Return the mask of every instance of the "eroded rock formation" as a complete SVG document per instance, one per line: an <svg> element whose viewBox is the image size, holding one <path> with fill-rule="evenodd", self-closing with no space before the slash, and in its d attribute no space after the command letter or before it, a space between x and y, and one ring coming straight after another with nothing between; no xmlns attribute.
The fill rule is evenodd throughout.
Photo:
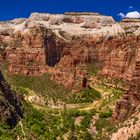
<svg viewBox="0 0 140 140"><path fill-rule="evenodd" d="M12 127L12 126L16 125L18 121L19 121L22 116L21 108L21 104L19 98L14 91L11 90L11 88L4 79L2 73L0 73L0 122L2 123L6 123L10 126Z"/></svg>
<svg viewBox="0 0 140 140"><path fill-rule="evenodd" d="M132 80L129 82L130 86L129 90L123 95L123 99L122 100L117 102L114 114L113 115L113 119L121 121L125 120L127 118L134 113L135 110L140 103L140 56L139 58L140 54L140 43L138 43L137 46L137 48L135 57L134 70L132 74Z"/></svg>
<svg viewBox="0 0 140 140"><path fill-rule="evenodd" d="M114 114L114 118L122 120L125 118L119 110L123 110L122 112L127 112L128 110L126 103L130 103L132 107L133 106L129 114L131 114L139 101L139 67L138 69L140 55L139 48L140 39L139 35L140 25L139 19L135 21L130 19L126 19L119 23L115 22L112 17L107 16L103 16L99 14L95 13L71 13L59 14L57 15L33 13L28 19L17 19L7 22L0 22L0 59L1 65L4 61L8 61L8 69L10 73L30 75L39 75L47 72L52 75L51 79L66 86L66 87L75 88L81 87L84 79L84 75L88 75L86 71L83 67L88 64L92 64L97 66L101 68L99 75L106 77L115 78L123 80L128 81L130 88L125 95L122 101L118 102L116 106L116 114Z"/></svg>
<svg viewBox="0 0 140 140"><path fill-rule="evenodd" d="M98 14L88 13L79 14L79 13L61 15L57 15L43 14L34 13L27 19L18 19L5 23L1 23L0 26L2 27L0 32L1 44L1 48L5 48L1 52L1 59L9 62L8 68L9 72L17 74L20 73L27 75L38 75L47 72L52 74L52 79L58 82L63 84L68 87L76 87L82 84L84 71L79 66L90 63L96 63L101 66L105 61L105 57L109 52L110 48L106 45L109 37L115 37L120 34L123 35L124 31L119 24L115 23L112 17L102 16ZM6 28L4 27L6 23Z"/></svg>

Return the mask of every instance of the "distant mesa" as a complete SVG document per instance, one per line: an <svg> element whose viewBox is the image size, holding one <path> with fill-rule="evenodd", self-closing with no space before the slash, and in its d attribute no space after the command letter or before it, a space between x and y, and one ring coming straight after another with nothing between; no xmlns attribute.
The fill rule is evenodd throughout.
<svg viewBox="0 0 140 140"><path fill-rule="evenodd" d="M140 18L124 18L120 21L123 22L140 22Z"/></svg>
<svg viewBox="0 0 140 140"><path fill-rule="evenodd" d="M94 12L66 12L63 14L68 15L90 15L99 16L101 14Z"/></svg>

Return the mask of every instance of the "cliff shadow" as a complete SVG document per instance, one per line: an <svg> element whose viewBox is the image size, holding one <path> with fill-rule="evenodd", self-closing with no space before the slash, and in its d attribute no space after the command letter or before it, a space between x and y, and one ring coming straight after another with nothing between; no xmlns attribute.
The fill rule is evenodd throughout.
<svg viewBox="0 0 140 140"><path fill-rule="evenodd" d="M53 36L51 36L47 37L47 39L45 41L45 45L44 49L45 53L45 60L47 65L51 67L55 66L60 60L60 56L59 58L60 55L59 55L57 46L55 40Z"/></svg>

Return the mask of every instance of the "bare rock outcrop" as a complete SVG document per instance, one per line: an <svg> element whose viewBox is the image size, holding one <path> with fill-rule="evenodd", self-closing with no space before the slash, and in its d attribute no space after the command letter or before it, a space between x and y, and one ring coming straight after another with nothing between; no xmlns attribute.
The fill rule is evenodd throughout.
<svg viewBox="0 0 140 140"><path fill-rule="evenodd" d="M124 18L126 19L122 19L121 23L120 21L120 26L124 29L126 34L128 35L132 35L133 37L133 34L138 35L136 36L140 35L140 19L136 19L132 18L134 19L128 18Z"/></svg>
<svg viewBox="0 0 140 140"><path fill-rule="evenodd" d="M137 43L136 50L134 65L134 71L133 69L132 77L129 83L130 85L130 87L128 91L126 91L126 92L123 96L122 100L117 102L115 111L113 117L113 119L117 120L122 121L131 116L135 111L135 110L139 104L140 100L140 43Z"/></svg>
<svg viewBox="0 0 140 140"><path fill-rule="evenodd" d="M52 74L52 79L69 87L75 87L74 86L82 85L83 76L86 72L79 67L85 64L92 63L97 63L101 65L104 63L105 57L109 52L110 48L106 45L109 37L116 37L116 35L124 34L124 30L114 21L112 17L102 16L98 14L88 13L78 14L80 13L68 14L59 14L57 15L33 13L28 19L17 19L10 21L6 23L1 23L1 26L6 29L5 24L10 30L11 28L11 33L6 35L2 33L0 37L1 39L1 44L5 45L1 53L2 59L8 61L8 68L9 72L17 74L20 73L27 75L38 75L47 72Z"/></svg>
<svg viewBox="0 0 140 140"><path fill-rule="evenodd" d="M138 135L140 128L139 130L140 126L140 113L139 109L140 109L138 105L135 111L131 116L130 118L129 116L129 119L124 121L122 126L117 129L119 130L115 132L110 136L111 140L125 140L129 139L133 137L135 137L135 139L139 139L139 137L137 137L137 133Z"/></svg>
<svg viewBox="0 0 140 140"><path fill-rule="evenodd" d="M15 92L11 90L11 88L4 79L2 73L0 73L0 122L2 123L6 123L12 127L12 126L16 125L22 116L21 105L21 103L19 97L18 98Z"/></svg>

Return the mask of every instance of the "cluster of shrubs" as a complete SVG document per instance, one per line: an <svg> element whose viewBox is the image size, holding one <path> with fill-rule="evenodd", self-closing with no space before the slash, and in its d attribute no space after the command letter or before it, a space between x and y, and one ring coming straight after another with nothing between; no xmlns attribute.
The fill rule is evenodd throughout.
<svg viewBox="0 0 140 140"><path fill-rule="evenodd" d="M46 138L49 140L56 140L59 136L62 140L64 135L65 134L69 132L70 132L68 137L69 139L73 137L81 139L91 138L90 134L88 133L88 129L90 125L92 116L94 116L96 112L96 110L94 109L88 112L82 111L81 111L74 109L66 110L68 109L62 110L48 110L45 112L41 112L32 107L31 105L25 102L23 107L24 113L24 118L22 122L23 124L23 128L26 134L26 138L29 139L47 140L46 139ZM78 116L83 116L84 119L81 121L81 125L77 126L74 124L75 120L76 117L80 117ZM19 127L17 126L14 131L14 133L21 137L24 137L21 132Z"/></svg>
<svg viewBox="0 0 140 140"><path fill-rule="evenodd" d="M32 90L36 93L41 95L44 97L53 99L54 102L56 102L59 100L60 100L67 103L91 103L96 100L101 99L101 95L100 92L99 92L93 88L91 89L87 88L80 91L76 93L71 94L71 92L70 90L66 88L62 85L57 84L50 80L50 75L46 74L39 76L34 77L34 76L15 75L10 75L7 73L7 78L6 80L14 87L14 91L15 90L19 93L26 94L24 95L28 94L28 90L26 89L30 89Z"/></svg>
<svg viewBox="0 0 140 140"><path fill-rule="evenodd" d="M59 99L63 101L65 101L68 95L69 92L70 94L70 90L66 88L62 85L54 83L51 79L50 81L50 75L46 74L44 74L40 76L33 76L17 75L11 75L7 73L6 78L6 79L10 84L11 85L14 87L14 91L15 90L19 93L27 94L29 92L25 89L29 89L32 90L36 93L41 95L45 97L49 97L53 99L55 102L58 98Z"/></svg>
<svg viewBox="0 0 140 140"><path fill-rule="evenodd" d="M93 101L101 99L101 96L100 91L99 93L96 89L92 88L92 89L87 88L82 90L78 93L73 93L69 99L68 102L71 103L92 103Z"/></svg>
<svg viewBox="0 0 140 140"><path fill-rule="evenodd" d="M112 116L112 110L110 109L105 109L104 111L99 113L99 117L102 118L108 118Z"/></svg>

